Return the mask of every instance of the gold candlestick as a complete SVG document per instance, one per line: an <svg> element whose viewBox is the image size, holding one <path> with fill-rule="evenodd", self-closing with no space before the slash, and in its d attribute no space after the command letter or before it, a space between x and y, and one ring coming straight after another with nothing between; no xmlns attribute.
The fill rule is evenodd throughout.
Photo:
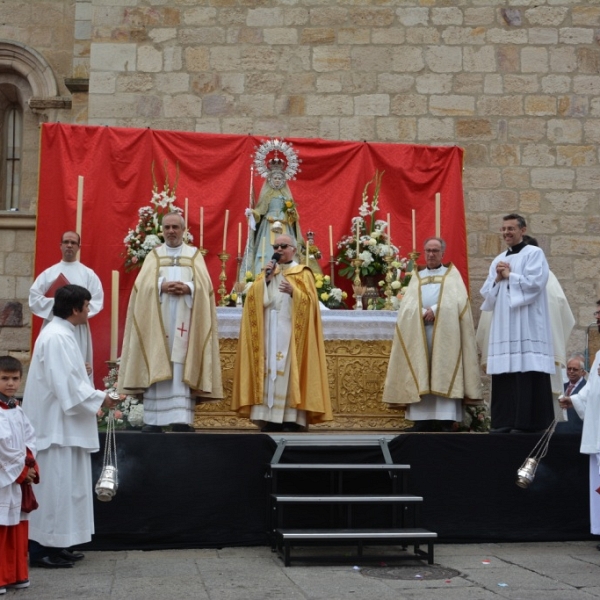
<svg viewBox="0 0 600 600"><path fill-rule="evenodd" d="M353 286L354 296L356 300L355 310L363 310L362 297L365 291L365 287L362 284L360 276L360 270L362 265L364 261L360 258L352 259L352 265L354 266L355 272L353 282Z"/></svg>
<svg viewBox="0 0 600 600"><path fill-rule="evenodd" d="M208 253L208 250L204 248L200 247L199 250L199 251L204 258Z"/></svg>
<svg viewBox="0 0 600 600"><path fill-rule="evenodd" d="M420 255L420 253L415 250L414 250L408 255L411 262L412 262L411 269L406 272L411 272L416 269L416 264L418 259Z"/></svg>
<svg viewBox="0 0 600 600"><path fill-rule="evenodd" d="M226 306L225 297L227 295L227 291L225 283L227 279L226 272L226 262L231 256L225 252L220 252L218 256L222 263L221 272L219 276L220 284L218 291L221 298L219 302L219 306Z"/></svg>

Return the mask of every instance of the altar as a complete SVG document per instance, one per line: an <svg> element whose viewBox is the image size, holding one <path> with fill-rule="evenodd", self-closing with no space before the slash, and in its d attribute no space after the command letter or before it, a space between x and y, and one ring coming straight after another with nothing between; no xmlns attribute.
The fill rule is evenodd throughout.
<svg viewBox="0 0 600 600"><path fill-rule="evenodd" d="M327 430L344 431L400 431L406 427L403 409L391 409L382 403L382 396L397 315L394 311L321 310L329 384L334 420L330 422L311 426L311 431ZM231 400L234 366L242 309L237 307L217 307L223 383L225 397L222 401L197 404L194 425L197 429L236 430L257 429L248 419L237 417L235 412L231 410Z"/></svg>

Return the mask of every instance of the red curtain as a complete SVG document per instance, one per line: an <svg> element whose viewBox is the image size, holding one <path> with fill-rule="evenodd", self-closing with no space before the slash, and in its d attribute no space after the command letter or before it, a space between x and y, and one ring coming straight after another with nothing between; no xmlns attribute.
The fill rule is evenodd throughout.
<svg viewBox="0 0 600 600"><path fill-rule="evenodd" d="M187 196L189 209L188 222L195 244L199 243L200 207L204 207L204 246L208 249L207 264L216 290L219 286L220 262L216 256L222 247L225 209L230 211L226 251L232 255L227 267L227 287L231 288L235 279L238 232L238 223L242 223L242 247L246 243L247 229L244 210L249 204L250 168L254 151L267 138L255 136L228 135L71 125L53 123L42 126L35 268L35 275L60 260L60 237L63 231L75 228L78 176L84 177L81 261L98 273L105 289L105 309L91 320L94 342L96 382L107 372L104 363L109 357L110 327L111 270L120 270L119 312L121 336L128 297L137 272L123 273L123 240L128 230L136 225L138 208L150 204L152 185L152 161L160 191L164 181L163 163L167 160L170 182L174 182L177 163L180 171L176 204L183 208ZM404 257L412 250L412 209L416 210L417 232L417 250L422 250L423 241L434 234L435 194L441 193L441 234L449 245L444 259L456 263L468 287L468 269L462 179L463 149L456 147L439 147L285 138L292 143L301 160L301 172L288 184L298 207L302 231L314 230L316 244L322 251L321 263L325 273L329 272L329 225L333 226L334 246L343 235L350 233L350 219L358 214L363 188L377 170L385 171L381 187L378 218L384 220L390 212L392 237ZM254 175L255 197L259 194L264 179ZM41 325L37 317L34 323L34 340Z"/></svg>

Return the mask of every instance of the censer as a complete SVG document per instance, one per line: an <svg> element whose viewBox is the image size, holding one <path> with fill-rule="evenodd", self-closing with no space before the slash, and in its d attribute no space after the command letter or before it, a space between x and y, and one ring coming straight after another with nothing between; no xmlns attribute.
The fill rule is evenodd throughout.
<svg viewBox="0 0 600 600"><path fill-rule="evenodd" d="M517 479L516 484L522 488L527 488L534 480L536 470L541 460L547 453L550 439L554 432L557 421L555 419L544 433L530 454L526 459L517 472Z"/></svg>
<svg viewBox="0 0 600 600"><path fill-rule="evenodd" d="M108 414L105 447L102 472L95 486L95 490L98 500L105 502L110 501L116 494L118 486L118 478L115 429L114 409L110 409Z"/></svg>

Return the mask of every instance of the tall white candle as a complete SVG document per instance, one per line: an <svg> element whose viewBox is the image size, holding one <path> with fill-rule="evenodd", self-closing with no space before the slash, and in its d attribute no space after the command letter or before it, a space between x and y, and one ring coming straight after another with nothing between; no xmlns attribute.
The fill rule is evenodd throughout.
<svg viewBox="0 0 600 600"><path fill-rule="evenodd" d="M188 228L188 199L186 196L184 207L185 205L184 212L185 229L187 232Z"/></svg>
<svg viewBox="0 0 600 600"><path fill-rule="evenodd" d="M227 238L227 234L229 215L229 210L226 210L225 215L224 231L223 236L223 253L227 252L226 251Z"/></svg>
<svg viewBox="0 0 600 600"><path fill-rule="evenodd" d="M330 253L330 257L332 257L334 256L333 249L333 236L332 225L329 225L329 239Z"/></svg>
<svg viewBox="0 0 600 600"><path fill-rule="evenodd" d="M391 246L391 217L390 213L387 213L387 228L388 238L388 242Z"/></svg>
<svg viewBox="0 0 600 600"><path fill-rule="evenodd" d="M241 222L239 223L238 224L238 251L237 249L238 255L241 255L241 251L242 231L242 226Z"/></svg>
<svg viewBox="0 0 600 600"><path fill-rule="evenodd" d="M112 274L111 303L111 324L110 347L110 361L115 362L118 357L118 330L119 308L119 272L113 269Z"/></svg>
<svg viewBox="0 0 600 600"><path fill-rule="evenodd" d="M84 177L80 175L78 178L77 201L76 206L76 230L77 234L81 237L82 229L82 216L83 204L84 182ZM78 261L80 257L80 252L81 248L79 247L77 254Z"/></svg>
<svg viewBox="0 0 600 600"><path fill-rule="evenodd" d="M416 250L416 213L415 209L412 209L412 247L414 253Z"/></svg>
<svg viewBox="0 0 600 600"><path fill-rule="evenodd" d="M435 237L441 237L441 195L439 192L435 194Z"/></svg>
<svg viewBox="0 0 600 600"><path fill-rule="evenodd" d="M204 225L204 210L203 205L200 209L200 248L203 249L204 247L203 241Z"/></svg>

